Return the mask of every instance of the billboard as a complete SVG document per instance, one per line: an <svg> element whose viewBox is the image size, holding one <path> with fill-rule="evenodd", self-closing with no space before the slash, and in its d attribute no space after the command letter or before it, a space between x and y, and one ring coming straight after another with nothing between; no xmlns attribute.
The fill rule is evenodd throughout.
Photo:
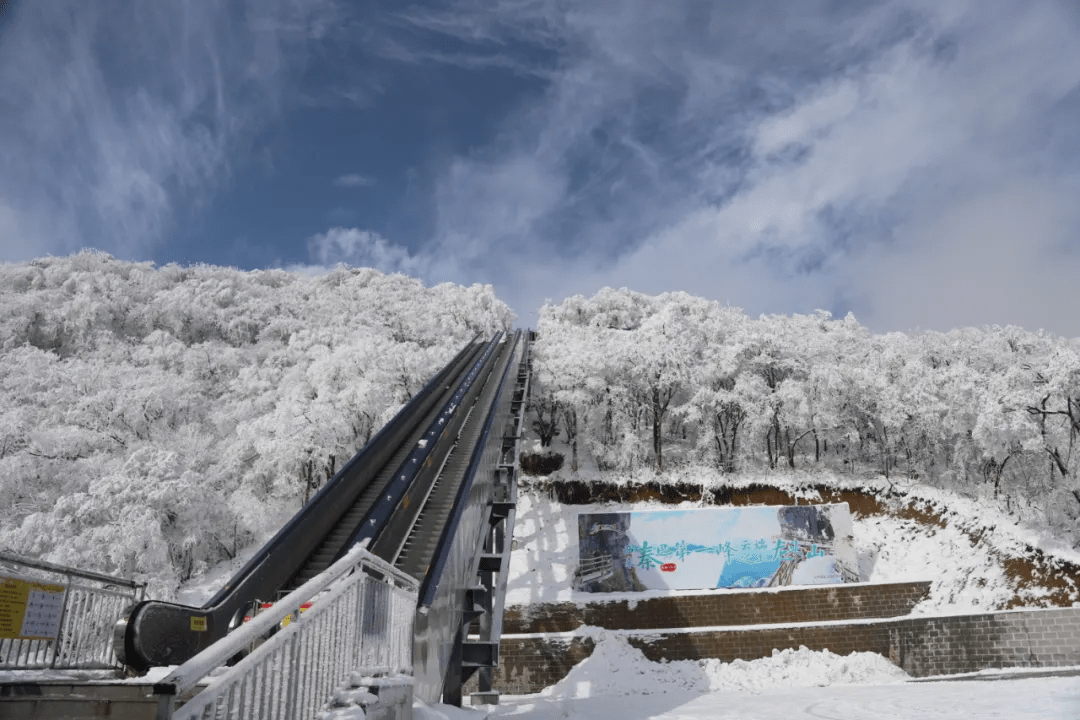
<svg viewBox="0 0 1080 720"><path fill-rule="evenodd" d="M576 589L588 592L639 591L657 589L751 588L859 582L857 556L852 543L852 526L847 503L823 505L766 506L578 514L579 566L575 578Z"/></svg>

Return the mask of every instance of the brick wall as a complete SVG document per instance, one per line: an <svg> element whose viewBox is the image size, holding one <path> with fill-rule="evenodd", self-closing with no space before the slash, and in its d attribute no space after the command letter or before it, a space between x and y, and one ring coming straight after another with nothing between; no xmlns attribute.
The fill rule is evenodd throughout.
<svg viewBox="0 0 1080 720"><path fill-rule="evenodd" d="M1057 608L1046 610L1013 611L978 615L943 617L912 618L894 622L890 628L890 659L910 674L917 676L971 672L987 668L1020 667L1050 667L1080 664L1080 608Z"/></svg>
<svg viewBox="0 0 1080 720"><path fill-rule="evenodd" d="M990 668L1080 665L1080 608L1014 611L964 616L920 617L826 625L810 624L795 626L658 633L630 632L627 640L653 661L712 658L728 661L740 658L746 660L770 656L773 649L806 647L844 655L861 650L880 653L915 677L969 672ZM505 694L535 693L563 678L572 666L592 653L593 643L589 638L560 636L503 636L500 649L500 665L493 685Z"/></svg>
<svg viewBox="0 0 1080 720"><path fill-rule="evenodd" d="M705 594L656 597L633 600L623 599L605 602L541 604L507 608L504 614L504 633L567 632L583 625L622 629L657 629L691 627L814 622L868 618L885 618L905 615L929 593L929 581L904 583L839 585L824 587L806 587L743 591L718 591Z"/></svg>
<svg viewBox="0 0 1080 720"><path fill-rule="evenodd" d="M537 692L561 680L573 666L590 656L595 645L590 638L575 637L569 638L557 637L503 638L500 644L499 666L495 671L492 686L502 694L523 694ZM466 685L465 692L469 693L478 690L477 679L475 675Z"/></svg>

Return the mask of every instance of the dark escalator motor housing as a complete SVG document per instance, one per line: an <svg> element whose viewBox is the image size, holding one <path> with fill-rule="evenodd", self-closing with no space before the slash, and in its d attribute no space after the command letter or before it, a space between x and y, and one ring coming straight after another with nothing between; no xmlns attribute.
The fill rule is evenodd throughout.
<svg viewBox="0 0 1080 720"><path fill-rule="evenodd" d="M209 611L185 606L155 601L145 601L134 606L118 623L114 632L114 650L122 663L136 672L144 672L154 666L178 665L189 659L224 635L226 628L219 628L220 621Z"/></svg>

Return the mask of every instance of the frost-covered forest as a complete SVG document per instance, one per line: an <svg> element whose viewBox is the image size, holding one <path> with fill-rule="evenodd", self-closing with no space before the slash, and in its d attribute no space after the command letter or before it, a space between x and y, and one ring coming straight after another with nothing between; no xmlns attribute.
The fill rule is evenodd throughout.
<svg viewBox="0 0 1080 720"><path fill-rule="evenodd" d="M473 335L508 329L514 317L489 286L423 285L416 279L342 267L317 277L277 270L247 272L211 266L182 267L122 262L102 253L87 253L0 267L0 549L149 581L151 595L168 599L180 582L273 532Z"/></svg>
<svg viewBox="0 0 1080 720"><path fill-rule="evenodd" d="M1014 517L1049 527L1076 546L1080 539L1080 445L1080 345L1077 341L1011 327L884 335L870 333L852 317L836 320L828 314L749 317L742 311L682 293L649 296L626 290L605 289L590 299L578 295L542 309L535 352L538 383L533 397L534 425L544 442L556 437L567 446L567 470L575 470L587 461L602 470L660 472L678 465L707 465L727 473L815 471L881 476L898 485L925 483L998 504Z"/></svg>
<svg viewBox="0 0 1080 720"><path fill-rule="evenodd" d="M424 285L410 278L342 266L324 275L120 262L103 253L88 253L0 267L0 548L29 556L144 579L155 597L170 598L178 584L272 533L473 335L508 328L514 316L488 286ZM567 450L565 472L588 469L617 474L686 476L703 467L729 474L794 473L884 478L899 486L928 484L993 504L1074 544L1080 543L1080 343L1013 327L877 335L851 317L836 320L825 314L750 318L740 310L680 293L653 296L607 288L590 299L578 296L540 310L531 412L539 437Z"/></svg>

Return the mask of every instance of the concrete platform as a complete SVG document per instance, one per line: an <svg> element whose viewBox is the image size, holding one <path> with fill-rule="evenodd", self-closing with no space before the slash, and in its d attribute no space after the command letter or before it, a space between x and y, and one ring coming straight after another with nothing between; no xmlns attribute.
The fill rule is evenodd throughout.
<svg viewBox="0 0 1080 720"><path fill-rule="evenodd" d="M154 720L157 704L152 684L102 680L90 681L65 681L56 679L33 682L0 682L0 720L11 718L85 720L107 717L119 720Z"/></svg>

